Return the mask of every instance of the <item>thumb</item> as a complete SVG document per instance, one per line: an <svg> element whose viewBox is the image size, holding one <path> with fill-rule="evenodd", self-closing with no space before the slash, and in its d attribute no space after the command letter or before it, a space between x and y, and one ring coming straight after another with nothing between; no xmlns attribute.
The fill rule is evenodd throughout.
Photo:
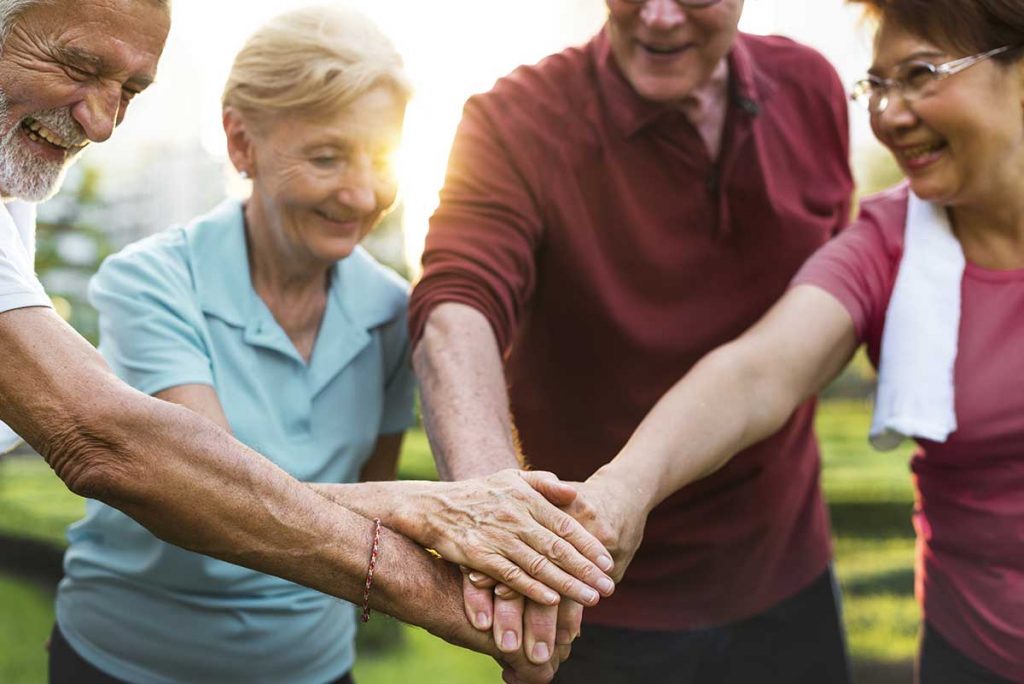
<svg viewBox="0 0 1024 684"><path fill-rule="evenodd" d="M554 473L543 471L521 471L520 474L523 479L555 506L562 507L570 505L576 499L577 491L575 487L558 479Z"/></svg>

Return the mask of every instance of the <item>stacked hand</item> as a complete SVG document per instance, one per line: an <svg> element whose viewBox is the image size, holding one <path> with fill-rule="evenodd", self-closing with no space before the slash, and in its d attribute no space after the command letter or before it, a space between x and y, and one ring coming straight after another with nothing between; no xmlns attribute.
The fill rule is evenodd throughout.
<svg viewBox="0 0 1024 684"><path fill-rule="evenodd" d="M583 605L564 592L557 606L523 596L507 584L498 582L486 573L465 569L464 574L464 606L470 622L479 629L492 631L497 648L513 659L504 661L503 680L509 683L543 681L548 672L552 677L559 666L569 655L572 641L580 634ZM637 502L638 498L623 490L613 478L604 476L600 471L583 483L562 483L549 473L523 473L529 483L551 503L583 525L611 553L615 563L611 577L617 581L621 578L640 543L648 510ZM524 668L521 660L523 656L542 670Z"/></svg>

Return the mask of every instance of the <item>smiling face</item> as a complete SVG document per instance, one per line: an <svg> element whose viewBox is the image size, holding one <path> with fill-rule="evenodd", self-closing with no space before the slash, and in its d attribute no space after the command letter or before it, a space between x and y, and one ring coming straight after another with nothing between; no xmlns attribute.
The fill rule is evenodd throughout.
<svg viewBox="0 0 1024 684"><path fill-rule="evenodd" d="M394 201L398 190L392 161L400 139L406 101L389 88L381 86L367 92L336 114L311 119L292 115L278 115L260 127L246 129L238 115L230 110L224 114L232 160L253 177L253 192L248 213L252 229L267 231L284 258L327 265L350 255Z"/></svg>
<svg viewBox="0 0 1024 684"><path fill-rule="evenodd" d="M152 82L169 27L168 9L148 0L61 0L31 5L16 19L0 55L0 195L34 201L45 199L56 191L67 167L88 142L104 142L123 118L129 101Z"/></svg>
<svg viewBox="0 0 1024 684"><path fill-rule="evenodd" d="M978 63L929 87L925 95L908 104L898 93L893 93L886 111L871 115L872 128L876 136L893 154L919 197L948 206L984 204L1011 187L1017 193L1024 176L1024 116L1021 62L1006 65L990 59ZM876 36L874 62L870 72L881 77L890 77L910 62L921 61L939 64L964 56L909 32L897 24L883 21Z"/></svg>
<svg viewBox="0 0 1024 684"><path fill-rule="evenodd" d="M643 98L660 102L674 102L689 96L697 88L709 80L732 46L744 0L725 0L705 8L685 9L674 0L650 0L640 5L614 0L607 0L609 11L608 33L613 53L627 80Z"/></svg>

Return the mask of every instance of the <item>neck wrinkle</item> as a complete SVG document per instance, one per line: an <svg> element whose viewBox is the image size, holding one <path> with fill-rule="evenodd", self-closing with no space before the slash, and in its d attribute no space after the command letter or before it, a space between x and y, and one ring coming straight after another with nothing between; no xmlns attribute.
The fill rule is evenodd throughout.
<svg viewBox="0 0 1024 684"><path fill-rule="evenodd" d="M247 252L252 286L264 299L283 300L302 299L308 296L326 292L329 286L332 264L320 262L307 257L294 248L285 237L273 231L262 217L254 197L244 204L244 217Z"/></svg>

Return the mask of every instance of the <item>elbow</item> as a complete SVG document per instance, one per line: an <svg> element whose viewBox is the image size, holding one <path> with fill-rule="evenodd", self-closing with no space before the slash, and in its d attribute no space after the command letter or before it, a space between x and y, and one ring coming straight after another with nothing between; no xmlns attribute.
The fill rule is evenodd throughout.
<svg viewBox="0 0 1024 684"><path fill-rule="evenodd" d="M123 428L126 412L123 406L114 407L103 401L97 401L69 416L65 416L48 430L39 452L72 493L116 505L131 498L133 482L139 481L130 474L139 467L128 458L131 452L127 444L127 431Z"/></svg>

